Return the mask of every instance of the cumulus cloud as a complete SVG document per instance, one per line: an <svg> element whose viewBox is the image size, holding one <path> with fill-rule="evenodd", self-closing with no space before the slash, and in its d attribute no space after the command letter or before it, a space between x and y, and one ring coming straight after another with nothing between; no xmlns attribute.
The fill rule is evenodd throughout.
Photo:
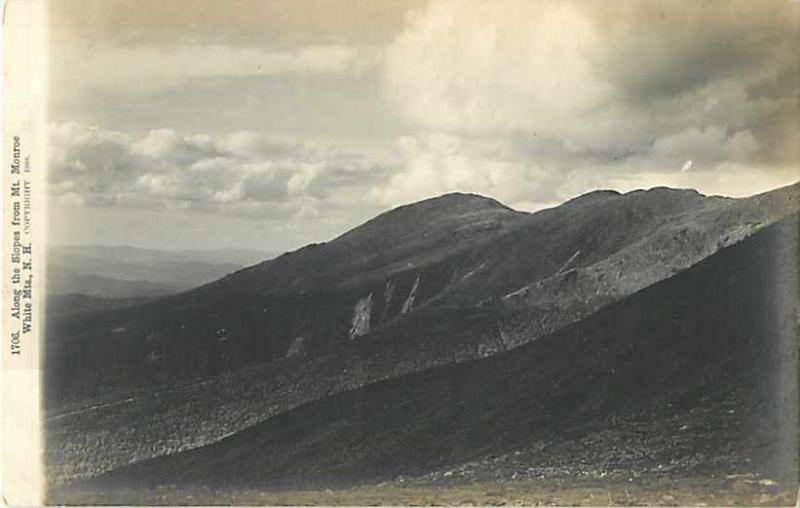
<svg viewBox="0 0 800 508"><path fill-rule="evenodd" d="M685 186L699 186L714 179L695 176L705 172L727 172L740 178L744 167L761 174L763 182L797 179L798 95L798 6L789 2L757 4L743 1L709 2L650 2L624 1L609 8L607 2L559 0L532 2L524 0L475 1L434 0L408 18L405 28L387 49L382 83L387 100L411 127L422 132L404 153L405 172L392 178L395 185L388 194L419 195L423 189L482 189L515 199L523 188L531 201L548 202L555 193L563 196L587 182L663 184L691 158L694 168L681 179ZM550 173L557 176L551 180L539 176Z"/></svg>
<svg viewBox="0 0 800 508"><path fill-rule="evenodd" d="M389 98L410 121L437 130L478 132L536 128L546 131L559 132L567 128L566 122L587 113L608 99L613 91L607 84L594 76L589 53L600 42L597 30L580 10L567 3L547 3L510 0L501 2L434 1L424 10L412 16L407 27L388 48L386 57L385 86Z"/></svg>
<svg viewBox="0 0 800 508"><path fill-rule="evenodd" d="M735 161L746 162L758 149L758 143L749 131L741 131L730 134L717 127L710 127L703 129L693 127L679 133L664 136L657 139L645 156L651 160L665 161L667 165L674 163L678 164L688 156L696 165L713 164L722 161Z"/></svg>
<svg viewBox="0 0 800 508"><path fill-rule="evenodd" d="M360 122L376 128L351 144L382 154L380 158L300 140L277 139L254 131L219 135L186 135L166 128L135 136L72 123L53 125L51 191L61 201L98 206L161 207L263 217L327 219L334 210L388 207L450 191L468 191L489 195L524 210L548 206L601 186L626 190L657 185L672 185L738 195L797 180L799 120L798 109L798 4L754 3L748 0L652 2L622 0L612 6L599 0L431 0L412 12L387 46L351 46L331 38L314 45L257 47L170 43L162 46L127 45L65 48L55 63L55 86L85 91L96 87L144 100L136 91L186 85L187 80L203 80L213 93L232 95L230 82L251 76L324 75L326 79L303 79L303 89L287 88L294 110L274 120L285 128L274 132L311 132L323 117L342 129ZM311 96L346 97L356 105L373 85L383 103L370 103L358 117L337 108L329 115ZM246 98L253 107L278 101L269 89L253 83Z"/></svg>
<svg viewBox="0 0 800 508"><path fill-rule="evenodd" d="M504 140L468 140L459 136L437 133L426 135L400 137L394 146L400 169L385 184L373 189L369 197L387 206L417 200L451 191L471 192L488 195L512 204L525 200L535 188L540 198L549 197L555 200L555 196L544 196L540 189L551 188L559 177L554 173L545 171L532 160L525 161L513 155Z"/></svg>
<svg viewBox="0 0 800 508"><path fill-rule="evenodd" d="M150 131L140 138L74 123L51 125L50 133L49 191L58 202L99 206L141 207L212 211L229 214L271 218L310 217L318 213L318 208L333 208L355 203L353 196L386 178L388 169L362 155L334 148L274 139L256 133L240 132L214 139L208 136L184 136L167 129Z"/></svg>

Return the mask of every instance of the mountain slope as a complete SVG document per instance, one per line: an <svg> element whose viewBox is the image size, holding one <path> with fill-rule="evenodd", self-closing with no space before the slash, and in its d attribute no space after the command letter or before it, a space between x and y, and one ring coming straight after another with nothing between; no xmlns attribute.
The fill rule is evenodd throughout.
<svg viewBox="0 0 800 508"><path fill-rule="evenodd" d="M657 473L668 463L671 475L722 474L761 471L785 481L797 481L797 348L800 287L798 283L798 221L796 215L712 256L682 273L636 293L587 318L510 352L482 360L439 367L318 400L277 416L212 445L124 467L77 488L113 489L148 488L158 485L201 485L213 488L299 488L341 486L390 480L400 475L418 476L460 467L494 460L489 470L541 472L566 464L567 478L580 468L606 474L621 470ZM654 429L652 438L620 439L618 432L632 423Z"/></svg>
<svg viewBox="0 0 800 508"><path fill-rule="evenodd" d="M516 213L482 197L450 195L389 212L327 244L308 247L236 273L202 288L147 304L48 319L45 381L48 413L48 474L56 483L91 476L128 463L205 445L304 403L347 390L434 367L488 357L528 343L571 324L635 292L674 275L728 245L733 245L799 207L797 185L746 199L709 198L692 191L659 188L623 194L601 191L534 214Z"/></svg>
<svg viewBox="0 0 800 508"><path fill-rule="evenodd" d="M47 337L54 353L48 356L48 371L53 389L48 404L94 396L100 389L119 392L204 378L254 363L283 359L297 341L303 342L306 357L333 355L374 334L385 335L418 311L429 314L454 308L496 307L496 303L529 310L526 320L503 332L502 348L512 347L554 330L624 296L675 273L799 207L797 188L788 188L746 200L706 197L692 191L659 188L620 195L610 193L574 201L533 214L515 212L490 199L467 195L450 195L395 209L326 244L313 245L235 273L201 288L144 305L48 321ZM479 356L496 349L495 345L466 350L455 341L442 354ZM423 356L416 368L447 362L446 358ZM89 373L100 375L106 382L100 388Z"/></svg>

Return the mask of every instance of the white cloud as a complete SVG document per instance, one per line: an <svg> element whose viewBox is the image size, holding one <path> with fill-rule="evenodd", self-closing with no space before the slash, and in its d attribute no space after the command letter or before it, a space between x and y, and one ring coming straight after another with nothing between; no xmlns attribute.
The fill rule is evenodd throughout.
<svg viewBox="0 0 800 508"><path fill-rule="evenodd" d="M559 137L573 151L639 146L646 138L710 124L740 130L755 119L797 102L793 96L770 97L754 95L753 88L777 80L782 69L791 69L792 64L772 57L772 48L740 41L749 35L741 23L713 21L713 34L693 23L686 27L655 18L664 9L623 1L628 24L615 28L604 19L598 19L598 10L592 2L504 0L464 2L456 0L433 0L428 7L412 16L404 30L386 50L383 85L389 102L413 125L430 130L476 134L495 134L512 129ZM693 12L703 20L710 15L709 10L682 4L669 13ZM763 57L763 68L751 55ZM599 12L608 16L607 4Z"/></svg>
<svg viewBox="0 0 800 508"><path fill-rule="evenodd" d="M51 126L49 177L51 195L60 203L100 206L142 207L215 211L226 214L271 218L313 217L316 207L340 208L349 205L356 206L356 197L387 177L384 168L360 155L333 148L279 140L248 132L235 133L216 139L206 136L182 136L171 130L154 130L137 139L115 132L71 123Z"/></svg>
<svg viewBox="0 0 800 508"><path fill-rule="evenodd" d="M698 129L693 127L679 133L665 136L657 139L654 143L651 150L642 156L642 160L647 160L651 165L660 164L675 167L687 159L693 160L692 164L699 167L713 165L722 162L744 162L756 152L759 147L757 142L749 131L741 131L730 134L720 127L708 127L704 129Z"/></svg>
<svg viewBox="0 0 800 508"><path fill-rule="evenodd" d="M299 73L349 73L349 79L369 81L361 64L380 65L380 88L391 112L377 111L375 116L402 116L404 132L383 159L316 144L272 138L250 131L212 137L158 129L136 138L74 124L54 126L52 192L63 199L103 206L159 206L268 217L325 217L329 210L370 206L392 206L450 191L468 191L489 195L514 206L533 208L558 202L597 187L634 188L664 184L739 191L742 184L722 184L727 178L759 188L786 180L797 162L796 65L789 56L793 46L774 33L794 33L782 20L787 16L733 0L726 14L700 3L682 3L674 8L623 0L616 11L603 2L563 0L532 2L525 0L434 0L412 15L379 59L377 51L334 44L293 50L237 49L222 46L122 47L71 48L58 68L81 68L78 58L89 58L85 73L62 73L85 90L93 86L124 92L185 84L185 80ZM742 24L739 11L748 13L753 20ZM224 80L215 89L225 94ZM680 170L691 159L691 171Z"/></svg>
<svg viewBox="0 0 800 508"><path fill-rule="evenodd" d="M500 0L484 1L434 0L411 18L387 50L383 77L384 93L392 106L425 141L426 148L413 157L406 156L406 176L395 178L396 188L387 190L388 195L417 195L428 186L446 191L466 187L512 196L522 188L547 196L567 190L569 177L593 182L600 174L612 179L624 173L678 171L689 157L696 163L690 176L706 171L721 171L775 157L789 158L781 166L797 164L796 144L797 122L781 116L797 112L796 65L784 56L797 48L776 35L795 28L784 13L734 0L724 14L706 4L684 3L670 7L621 1L618 12L603 2ZM531 167L556 175L558 190L534 188L540 183ZM495 154L473 149L481 144L501 147ZM438 133L449 137L449 148L433 142ZM764 29L757 38L749 28L754 26ZM763 163L758 170L769 171Z"/></svg>
<svg viewBox="0 0 800 508"><path fill-rule="evenodd" d="M131 147L132 153L168 164L186 164L214 156L218 153L213 141L209 137L197 136L183 139L170 129L159 129L148 132L144 138L133 143Z"/></svg>
<svg viewBox="0 0 800 508"><path fill-rule="evenodd" d="M555 172L546 172L533 161L525 161L514 155L512 149L502 140L491 141L479 139L469 139L447 134L431 134L404 137L397 140L395 147L400 169L382 186L374 188L369 197L385 205L397 205L452 191L472 192L491 196L511 204L536 194L538 198L543 198L542 189L550 188L560 176Z"/></svg>
<svg viewBox="0 0 800 508"><path fill-rule="evenodd" d="M561 133L569 128L569 122L578 119L608 99L613 90L594 75L590 59L599 41L595 28L579 10L566 2L531 2L524 0L508 0L500 2L463 2L455 0L434 0L427 8L413 17L406 29L387 50L384 83L388 98L410 121L429 129L478 132L515 129L535 129L545 133Z"/></svg>
<svg viewBox="0 0 800 508"><path fill-rule="evenodd" d="M282 157L308 150L310 147L300 143L291 143L284 141L275 140L257 133L251 132L237 132L229 135L218 141L217 145L224 151L240 156L257 158L264 157L269 158L277 156Z"/></svg>

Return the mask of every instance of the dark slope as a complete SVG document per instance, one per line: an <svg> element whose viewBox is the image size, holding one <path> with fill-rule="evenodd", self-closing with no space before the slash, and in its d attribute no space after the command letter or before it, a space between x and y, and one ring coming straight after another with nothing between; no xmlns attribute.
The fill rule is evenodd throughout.
<svg viewBox="0 0 800 508"><path fill-rule="evenodd" d="M435 366L494 355L550 333L636 291L649 286L738 241L798 207L799 192L796 185L744 200L707 198L692 191L659 188L625 194L597 193L536 214L509 213L489 199L452 195L401 208L366 224L376 232L370 235L358 228L347 235L385 254L401 247L379 233L383 228L405 231L404 241L422 244L410 263L389 263L390 269L362 270L381 276L361 279L358 262L323 289L283 293L266 282L282 275L269 262L193 292L118 311L78 315L62 319L48 318L46 370L48 478L58 483L91 476L125 464L208 444L299 405L329 395ZM431 237L426 224L434 222L476 229L499 213L502 227L464 236L457 242L440 231ZM337 240L305 250L315 264L299 263L294 269L314 280L314 270L302 271L302 266L325 266L326 255L310 255L336 248ZM463 201L475 213L436 204L448 201ZM280 261L291 265L300 253L290 253ZM238 291L252 278L256 292ZM427 202L429 209L422 215L413 211ZM427 258L427 251L453 254Z"/></svg>
<svg viewBox="0 0 800 508"><path fill-rule="evenodd" d="M321 338L313 343L313 353L328 353L347 337L354 304L363 287L341 288L343 280L369 273L369 265L409 272L412 256L437 258L440 266L447 255L473 243L490 241L485 229L496 230L526 214L515 213L491 199L457 193L389 211L331 242L311 245L241 271L199 289L129 309L78 315L48 321L47 339L48 405L110 392L137 389L201 378L253 363L283 358L295 337ZM397 285L408 294L415 277L411 273ZM399 297L392 312L400 313L403 302Z"/></svg>
<svg viewBox="0 0 800 508"><path fill-rule="evenodd" d="M307 358L346 354L352 343L377 335L388 337L414 313L424 310L430 322L437 322L437 309L453 314L452 309L490 304L520 290L525 294L508 305L529 309L532 317L518 326L508 342L495 334L488 339L502 342L502 349L524 343L693 264L722 246L736 241L797 207L797 189L785 189L768 194L761 202L705 197L693 191L658 188L624 194L602 193L533 214L515 212L490 199L471 195L452 194L392 210L326 244L312 245L236 273L198 289L138 306L48 320L46 365L47 403L49 407L102 395L109 397L207 378L245 366L284 359L299 340ZM442 354L428 360L423 349L403 364L404 373L440 363L443 357L476 357L496 350L494 346L464 350L453 335ZM555 302L540 295L558 295Z"/></svg>
<svg viewBox="0 0 800 508"><path fill-rule="evenodd" d="M311 245L273 260L251 267L220 281L219 285L231 287L237 291L261 294L286 293L354 286L370 280L383 280L389 274L406 269L410 266L430 264L464 249L483 243L514 230L527 218L528 214L516 212L492 199L470 194L453 193L396 208L381 215L326 243Z"/></svg>
<svg viewBox="0 0 800 508"><path fill-rule="evenodd" d="M47 294L46 305L48 318L52 318L72 314L85 314L90 312L140 304L148 300L148 297L114 298L102 298L90 296L83 294L61 294L51 295Z"/></svg>
<svg viewBox="0 0 800 508"><path fill-rule="evenodd" d="M538 449L530 460L541 465L556 459L547 449L559 449L559 456L585 451L559 448L559 442L615 428L614 416L645 422L680 421L681 415L704 414L708 419L693 423L689 433L675 425L637 443L651 446L625 467L646 469L657 464L678 464L669 474L716 474L760 470L784 478L797 479L797 422L798 224L796 215L714 255L682 273L639 292L583 320L508 353L483 360L436 368L321 399L280 415L210 446L123 467L76 489L105 489L181 485L289 488L331 486L374 482L402 475L418 475L514 450ZM614 451L619 456L636 456L623 439Z"/></svg>
<svg viewBox="0 0 800 508"><path fill-rule="evenodd" d="M518 282L495 280L503 276L536 275L549 273L558 268L578 249L590 258L601 259L678 215L728 203L727 199L703 196L692 190L655 188L626 194L610 194L610 199L574 199L561 206L532 214L516 212L489 198L467 194L448 194L391 210L327 243L312 245L234 274L219 282L220 286L226 284L238 291L265 294L350 288L374 282L385 282L390 276L410 270L421 272L445 259L465 262L470 269L469 262L490 261L474 274L476 279L484 279L481 290L494 288L496 294L504 294ZM470 297L485 298L485 292L476 289ZM457 280L466 274L465 270L452 276ZM471 251L464 259L458 256L465 251Z"/></svg>

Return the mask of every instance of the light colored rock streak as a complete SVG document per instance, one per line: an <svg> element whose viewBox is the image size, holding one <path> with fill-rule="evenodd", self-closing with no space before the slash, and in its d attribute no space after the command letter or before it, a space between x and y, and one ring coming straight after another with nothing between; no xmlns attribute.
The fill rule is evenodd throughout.
<svg viewBox="0 0 800 508"><path fill-rule="evenodd" d="M292 342L289 347L285 356L288 358L299 356L305 356L306 349L305 346L305 339L301 336L297 336Z"/></svg>
<svg viewBox="0 0 800 508"><path fill-rule="evenodd" d="M401 314L404 314L414 309L414 302L420 281L420 275L417 276L407 298L402 307Z"/></svg>
<svg viewBox="0 0 800 508"><path fill-rule="evenodd" d="M349 337L351 340L359 336L361 336L369 332L370 322L370 317L372 306L372 292L368 296L357 301L354 307L354 315L349 333Z"/></svg>
<svg viewBox="0 0 800 508"><path fill-rule="evenodd" d="M381 322L385 321L389 314L390 305L394 295L395 283L394 279L390 279L386 284L384 290L384 302L380 320Z"/></svg>
<svg viewBox="0 0 800 508"><path fill-rule="evenodd" d="M562 273L580 254L582 250L578 250L557 270L556 274Z"/></svg>

